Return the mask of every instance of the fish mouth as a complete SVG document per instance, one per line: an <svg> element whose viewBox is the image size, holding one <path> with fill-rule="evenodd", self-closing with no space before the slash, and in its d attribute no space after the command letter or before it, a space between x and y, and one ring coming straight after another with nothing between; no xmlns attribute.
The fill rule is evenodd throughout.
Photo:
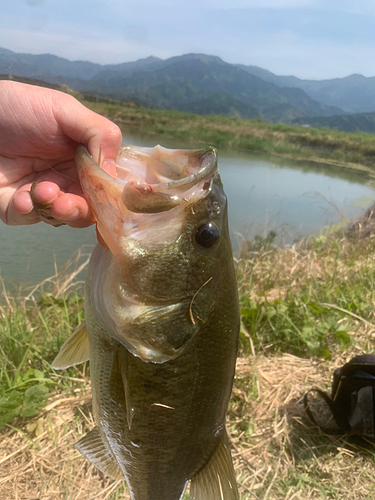
<svg viewBox="0 0 375 500"><path fill-rule="evenodd" d="M165 214L172 211L171 217L176 218L176 213L186 210L209 193L217 166L217 157L215 148L208 148L201 150L171 150L158 146L151 148L144 148L133 146L124 146L120 148L116 163L116 178L109 175L93 159L83 144L76 148L75 158L82 188L85 196L96 217L99 231L112 253L120 253L119 240L123 237L130 237L145 230L145 225L159 225L161 215L165 223Z"/></svg>

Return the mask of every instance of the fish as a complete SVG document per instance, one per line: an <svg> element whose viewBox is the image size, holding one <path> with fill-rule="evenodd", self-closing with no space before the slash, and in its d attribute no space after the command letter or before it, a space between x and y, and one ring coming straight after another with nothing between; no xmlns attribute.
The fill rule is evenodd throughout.
<svg viewBox="0 0 375 500"><path fill-rule="evenodd" d="M63 345L51 366L61 369L89 360L95 427L76 444L78 450L103 473L116 479L125 477L132 500L179 500L189 482L191 500L234 500L239 497L225 423L225 419L234 377L239 335L239 311L237 285L228 227L227 202L218 168L216 150L209 148L198 150L174 150L156 146L152 148L121 146L116 163L116 178L103 171L90 155L84 145L80 145L74 154L83 192L97 219L97 229L106 246L96 245L90 260L85 286L85 321Z"/></svg>

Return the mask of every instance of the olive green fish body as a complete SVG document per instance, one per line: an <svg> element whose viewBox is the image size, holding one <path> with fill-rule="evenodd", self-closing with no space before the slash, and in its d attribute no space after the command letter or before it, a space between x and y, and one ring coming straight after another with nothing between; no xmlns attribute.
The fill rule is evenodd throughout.
<svg viewBox="0 0 375 500"><path fill-rule="evenodd" d="M146 363L132 354L120 344L112 340L94 319L86 319L91 349L90 360L92 384L95 388L94 399L95 420L103 438L107 440L117 462L125 475L136 500L177 500L181 496L186 484L208 461L222 440L225 429L225 415L233 379L237 346L237 337L234 330L237 326L232 318L237 315L238 307L236 296L232 294L232 300L225 300L225 315L214 310L210 322L201 329L181 355L163 364ZM228 291L224 285L220 292L225 299ZM124 388L124 376L129 387L127 397ZM233 276L227 276L227 283L233 280Z"/></svg>

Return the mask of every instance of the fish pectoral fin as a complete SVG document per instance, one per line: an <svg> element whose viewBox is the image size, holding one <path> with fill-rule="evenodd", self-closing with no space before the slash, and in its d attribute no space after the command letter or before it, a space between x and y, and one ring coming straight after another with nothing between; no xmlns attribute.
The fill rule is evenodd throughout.
<svg viewBox="0 0 375 500"><path fill-rule="evenodd" d="M110 378L109 391L110 396L114 401L115 403L125 409L126 413L129 430L131 429L132 421L134 410L132 406L130 390L127 373L128 372L128 368L126 360L126 355L127 351L123 348L120 348L115 355Z"/></svg>
<svg viewBox="0 0 375 500"><path fill-rule="evenodd" d="M221 444L212 457L207 465L191 479L190 492L190 496L191 500L238 500L238 493L234 469L228 443L228 439L226 433Z"/></svg>
<svg viewBox="0 0 375 500"><path fill-rule="evenodd" d="M88 433L76 444L76 448L98 469L106 475L114 479L125 479L121 469L109 449L109 448L104 442L100 435L98 428L96 427Z"/></svg>
<svg viewBox="0 0 375 500"><path fill-rule="evenodd" d="M89 342L85 322L83 322L63 344L58 354L53 361L51 367L57 370L64 369L84 362L89 360Z"/></svg>
<svg viewBox="0 0 375 500"><path fill-rule="evenodd" d="M120 368L121 374L124 390L125 403L127 419L129 430L131 429L132 421L134 412L134 408L132 406L131 396L129 383L128 378L128 370L129 368L126 359L126 355L127 351L122 350L119 356Z"/></svg>

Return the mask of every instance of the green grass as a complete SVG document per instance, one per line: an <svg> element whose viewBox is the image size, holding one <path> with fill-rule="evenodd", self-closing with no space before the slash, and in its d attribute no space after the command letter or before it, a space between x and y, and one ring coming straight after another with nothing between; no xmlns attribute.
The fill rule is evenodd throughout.
<svg viewBox="0 0 375 500"><path fill-rule="evenodd" d="M246 244L236 265L241 309L240 357L227 422L232 442L241 500L330 499L334 500L372 498L375 481L375 449L351 442L347 437L328 437L306 420L300 398L311 386L329 390L333 370L356 354L372 351L375 328L374 308L375 256L375 238L349 239L341 235L322 236L283 250L273 246L274 234L257 239ZM60 491L54 498L73 499L84 486L86 498L113 499L129 499L124 484L105 480L74 451L74 443L93 425L90 404L90 387L81 368L56 373L50 367L50 363L64 340L83 319L82 296L73 289L62 284L51 290L38 289L28 300L12 299L4 290L0 314L0 388L0 416L4 425L1 436L5 444L7 436L13 436L25 454L7 462L0 475L0 484L12 485L12 473L24 479L25 485L17 494L25 493L35 479L32 474L22 476L31 456L42 469L37 488L47 497L53 491ZM43 409L47 403L66 399L70 402L47 412ZM28 425L31 421L36 427L40 421L45 436L38 437ZM52 456L49 468L43 469L48 456ZM313 410L320 411L319 400ZM20 489L23 482L17 478L17 484ZM5 449L13 450L10 442Z"/></svg>
<svg viewBox="0 0 375 500"><path fill-rule="evenodd" d="M132 134L157 135L159 140L166 139L173 139L195 147L201 144L210 145L224 149L244 150L259 153L279 155L295 159L329 163L342 166L349 165L353 168L369 171L373 171L375 166L375 138L373 134L361 133L346 133L325 128L317 129L281 124L274 124L266 123L259 119L253 120L246 120L235 117L225 117L214 115L203 116L172 110L164 110L148 109L134 105L121 104L114 101L105 103L88 101L82 95L75 93L76 97L82 101L86 106L116 122L124 132Z"/></svg>
<svg viewBox="0 0 375 500"><path fill-rule="evenodd" d="M375 170L375 138L373 134L359 132L353 133L341 132L327 128L309 128L278 123L278 124L267 123L260 119L249 120L215 115L199 115L173 110L144 108L139 103L130 101L120 101L74 91L65 85L50 84L37 80L18 77L14 77L17 81L50 87L69 93L81 101L84 105L116 122L125 133L150 137L157 136L157 141L172 140L179 142L181 147L197 147L210 145L223 149L234 149L270 155L277 155L293 159L327 163L332 165L345 166L371 172ZM0 78L7 79L7 75L0 75Z"/></svg>
<svg viewBox="0 0 375 500"><path fill-rule="evenodd" d="M43 287L38 289L30 296L11 297L4 288L0 304L0 427L10 423L16 417L30 417L38 414L45 405L49 395L59 390L72 388L72 384L64 384L62 379L55 376L50 364L67 336L83 321L83 297L64 289L66 284L71 285L69 276L66 280L55 281L55 289L48 293Z"/></svg>
<svg viewBox="0 0 375 500"><path fill-rule="evenodd" d="M281 250L270 245L269 241L264 240L264 248L259 241L255 249L243 255L237 267L238 272L243 330L241 336L242 346L246 353L250 351L250 339L257 351L264 350L269 353L286 352L299 356L318 356L330 359L332 351L348 348L356 339L356 329L363 325L371 326L374 322L375 278L375 267L374 262L375 244L372 239L353 242L333 236L328 238L324 236L313 239L304 247ZM371 348L368 344L363 348Z"/></svg>

